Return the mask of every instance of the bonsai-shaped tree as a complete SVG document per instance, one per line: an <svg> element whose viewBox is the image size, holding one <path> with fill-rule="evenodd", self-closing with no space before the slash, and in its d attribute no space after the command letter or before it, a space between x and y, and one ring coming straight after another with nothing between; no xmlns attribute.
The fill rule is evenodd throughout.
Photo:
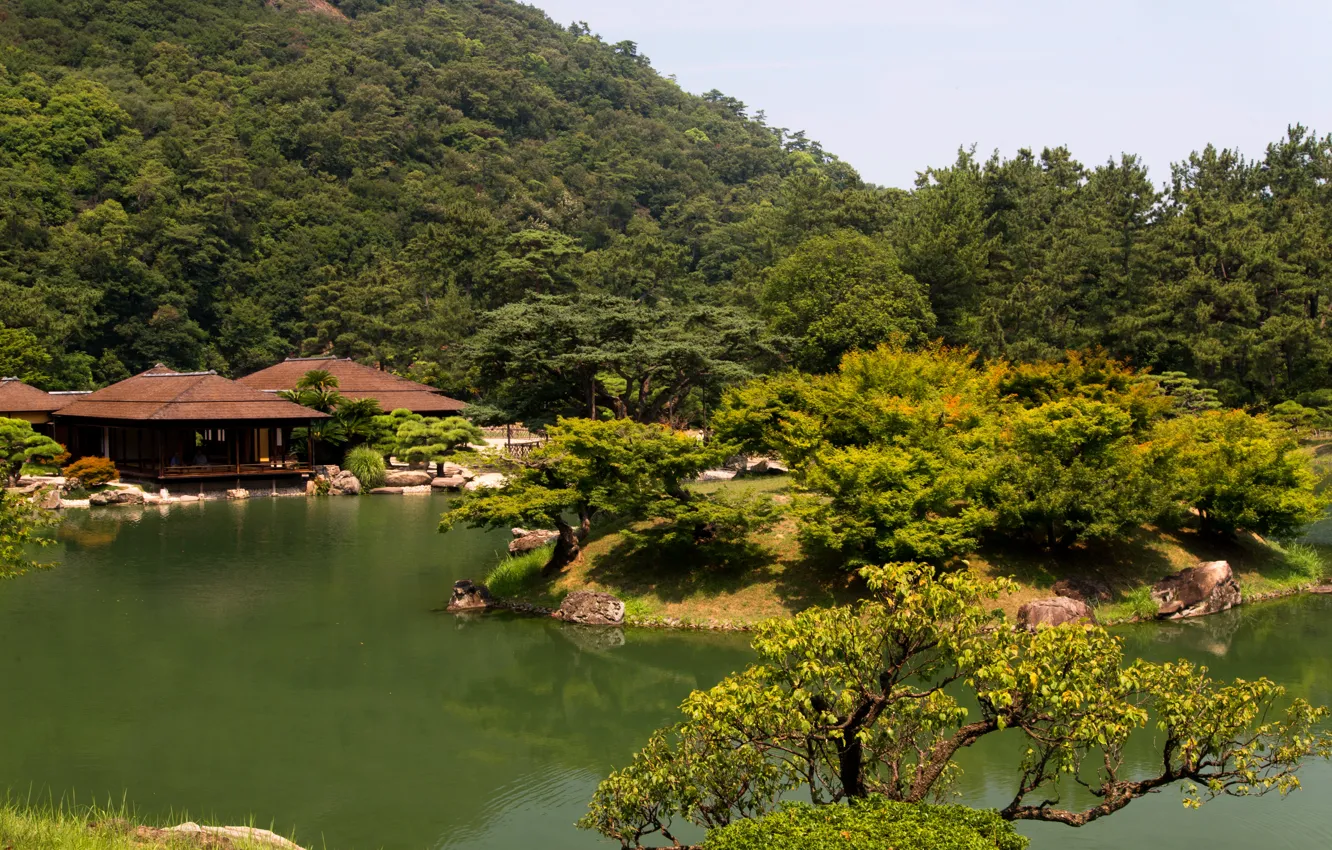
<svg viewBox="0 0 1332 850"><path fill-rule="evenodd" d="M484 434L480 428L462 417L435 418L422 416L405 409L398 409L387 415L375 417L374 424L380 435L375 447L387 456L395 456L401 461L415 465L433 462L441 463L454 453L470 444L484 442Z"/></svg>
<svg viewBox="0 0 1332 850"><path fill-rule="evenodd" d="M34 431L30 423L24 420L5 418L0 418L0 467L8 486L16 486L25 466L31 465L54 466L65 451L64 447L50 438Z"/></svg>
<svg viewBox="0 0 1332 850"><path fill-rule="evenodd" d="M801 789L815 808L873 797L915 805L939 796L957 772L958 752L994 735L1019 738L1009 801L998 813L1005 820L1036 820L1081 826L1119 811L1141 797L1170 785L1182 785L1187 806L1224 795L1251 796L1294 791L1303 760L1332 755L1332 734L1323 727L1328 710L1285 697L1284 689L1265 679L1219 682L1191 663L1124 662L1121 641L1098 626L1072 624L1031 632L1013 628L988 611L1000 592L1012 590L1011 582L983 582L966 571L938 574L927 565L895 564L860 572L875 595L858 606L808 610L791 619L761 624L753 641L758 662L707 691L695 691L682 704L683 721L654 734L630 764L602 781L580 825L618 841L622 847L683 846L674 834L677 819L712 831L774 811ZM1139 736L1155 739L1155 758L1128 758L1128 741ZM1071 779L1085 790L1076 800L1062 801Z"/></svg>

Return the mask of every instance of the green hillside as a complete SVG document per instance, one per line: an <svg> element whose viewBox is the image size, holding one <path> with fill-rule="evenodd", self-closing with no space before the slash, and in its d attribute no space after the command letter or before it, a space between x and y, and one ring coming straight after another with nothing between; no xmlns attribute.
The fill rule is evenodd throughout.
<svg viewBox="0 0 1332 850"><path fill-rule="evenodd" d="M54 389L107 382L158 361L240 375L291 353L337 352L420 378L467 398L485 398L493 380L464 355L486 312L533 294L619 295L669 312L673 305L735 307L766 322L795 366L827 370L846 352L899 336L968 345L988 356L1032 361L1097 346L1141 366L1191 375L1232 405L1262 405L1297 398L1310 408L1332 408L1332 332L1326 325L1332 306L1332 142L1295 126L1257 161L1208 147L1181 160L1171 175L1148 175L1134 156L1088 168L1062 148L984 159L963 151L952 166L924 170L913 192L872 187L803 134L775 128L723 93L692 96L654 70L632 42L607 44L582 25L558 26L537 9L505 0L0 0L0 369Z"/></svg>

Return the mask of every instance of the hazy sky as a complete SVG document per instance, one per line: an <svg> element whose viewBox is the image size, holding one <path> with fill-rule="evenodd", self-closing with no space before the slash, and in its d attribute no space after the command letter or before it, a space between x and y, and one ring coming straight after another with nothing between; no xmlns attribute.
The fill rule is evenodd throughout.
<svg viewBox="0 0 1332 850"><path fill-rule="evenodd" d="M873 182L908 187L921 167L951 163L959 145L976 144L981 154L1066 144L1083 163L1094 164L1128 151L1142 156L1158 185L1169 177L1169 164L1210 142L1257 156L1293 122L1332 133L1332 77L1328 65L1332 4L1315 0L1104 2L977 2L938 0L911 3L844 0L538 0L534 3L561 24L584 20L607 41L633 40L661 74L674 75L686 90L699 93L715 88L765 112L771 125L805 130Z"/></svg>

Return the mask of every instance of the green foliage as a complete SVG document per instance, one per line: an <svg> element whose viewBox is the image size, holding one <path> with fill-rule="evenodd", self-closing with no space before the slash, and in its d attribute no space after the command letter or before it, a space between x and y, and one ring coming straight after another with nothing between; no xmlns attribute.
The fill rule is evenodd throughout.
<svg viewBox="0 0 1332 850"><path fill-rule="evenodd" d="M546 547L520 554L508 556L492 569L483 582L493 595L503 598L518 598L538 580L545 564L549 562L554 547Z"/></svg>
<svg viewBox="0 0 1332 850"><path fill-rule="evenodd" d="M806 241L766 272L762 304L777 331L795 338L795 363L804 369L823 372L835 369L845 352L855 349L872 349L895 338L915 343L924 341L935 323L923 286L901 270L890 246L850 230L823 236L816 236Z"/></svg>
<svg viewBox="0 0 1332 850"><path fill-rule="evenodd" d="M51 538L39 536L38 531L52 522L52 517L41 511L21 496L0 490L0 579L11 578L33 570L47 568L51 565L35 561L31 556L31 549L52 544Z"/></svg>
<svg viewBox="0 0 1332 850"><path fill-rule="evenodd" d="M65 453L64 447L50 438L36 432L28 421L0 417L0 471L9 486L15 486L25 466L50 467L54 461Z"/></svg>
<svg viewBox="0 0 1332 850"><path fill-rule="evenodd" d="M369 446L358 446L349 450L344 457L343 467L352 473L360 483L364 491L383 486L386 479L386 466L383 455L376 449Z"/></svg>
<svg viewBox="0 0 1332 850"><path fill-rule="evenodd" d="M998 815L1006 820L1043 820L1079 826L1121 810L1136 799L1168 785L1183 784L1188 806L1222 795L1284 794L1299 786L1295 774L1307 758L1332 756L1332 734L1322 728L1328 710L1287 698L1283 689L1268 680L1217 682L1189 662L1155 664L1139 660L1126 666L1120 641L1097 626L1069 625L1032 632L1007 626L987 610L1009 582L984 582L966 571L943 573L917 564L892 564L861 571L874 595L854 607L806 610L792 619L770 621L758 627L752 644L758 661L706 691L695 691L681 704L682 721L653 735L631 763L604 779L579 824L633 849L658 836L670 840L679 819L711 831L770 814L798 790L817 808L876 794L894 802L918 804L947 792L959 751L995 734L1016 739L1012 800ZM1092 796L1086 809L1061 809L1057 784L1072 773L1084 777ZM1126 759L1131 738L1155 741L1156 757Z"/></svg>
<svg viewBox="0 0 1332 850"><path fill-rule="evenodd" d="M801 491L794 504L804 542L837 552L850 567L894 559L942 561L972 551L985 535L1003 535L1057 547L1125 537L1145 522L1188 520L1193 509L1207 528L1286 536L1319 516L1324 500L1315 494L1309 465L1284 427L1240 411L1182 414L1156 381L1100 354L1071 354L1059 362L1028 364L982 363L973 352L934 345L914 352L896 344L847 355L837 373L829 375L782 374L729 391L713 422L720 437L757 454L778 454L789 462Z"/></svg>
<svg viewBox="0 0 1332 850"><path fill-rule="evenodd" d="M890 848L914 848L934 850L1024 850L1029 842L995 813L956 806L899 803L872 796L848 806L813 807L805 804L787 804L777 811L758 819L743 820L710 832L702 850L886 850Z"/></svg>
<svg viewBox="0 0 1332 850"><path fill-rule="evenodd" d="M412 464L444 461L452 454L470 444L483 444L485 439L482 429L461 417L436 418L423 416L401 408L389 414L373 417L373 428L379 436L374 448L382 455L395 456L398 460Z"/></svg>
<svg viewBox="0 0 1332 850"><path fill-rule="evenodd" d="M119 473L113 462L108 458L89 456L80 459L63 468L62 473L66 479L77 479L80 485L85 488L96 488L119 478Z"/></svg>

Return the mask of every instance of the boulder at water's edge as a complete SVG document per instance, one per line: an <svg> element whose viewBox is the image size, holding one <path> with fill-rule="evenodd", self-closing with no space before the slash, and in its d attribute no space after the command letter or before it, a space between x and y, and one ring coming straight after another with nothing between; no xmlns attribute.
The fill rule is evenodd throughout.
<svg viewBox="0 0 1332 850"><path fill-rule="evenodd" d="M1036 600L1025 604L1018 610L1018 621L1021 626L1032 631L1043 625L1056 626L1066 623L1083 621L1096 622L1092 609L1083 601L1063 596L1058 596L1052 598Z"/></svg>
<svg viewBox="0 0 1332 850"><path fill-rule="evenodd" d="M490 607L494 604L494 600L487 587L465 579L453 583L452 596L447 608L448 611L482 610Z"/></svg>
<svg viewBox="0 0 1332 850"><path fill-rule="evenodd" d="M431 484L433 477L427 470L394 470L388 472L385 477L385 485L391 487L404 487L427 486Z"/></svg>
<svg viewBox="0 0 1332 850"><path fill-rule="evenodd" d="M593 591L576 591L566 596L560 607L552 616L566 622L588 625L619 625L624 623L625 607L623 602L611 594Z"/></svg>
<svg viewBox="0 0 1332 850"><path fill-rule="evenodd" d="M1177 619L1207 615L1226 610L1242 602L1242 592L1227 561L1215 561L1200 564L1158 581L1151 589L1151 598L1158 604L1158 618Z"/></svg>

